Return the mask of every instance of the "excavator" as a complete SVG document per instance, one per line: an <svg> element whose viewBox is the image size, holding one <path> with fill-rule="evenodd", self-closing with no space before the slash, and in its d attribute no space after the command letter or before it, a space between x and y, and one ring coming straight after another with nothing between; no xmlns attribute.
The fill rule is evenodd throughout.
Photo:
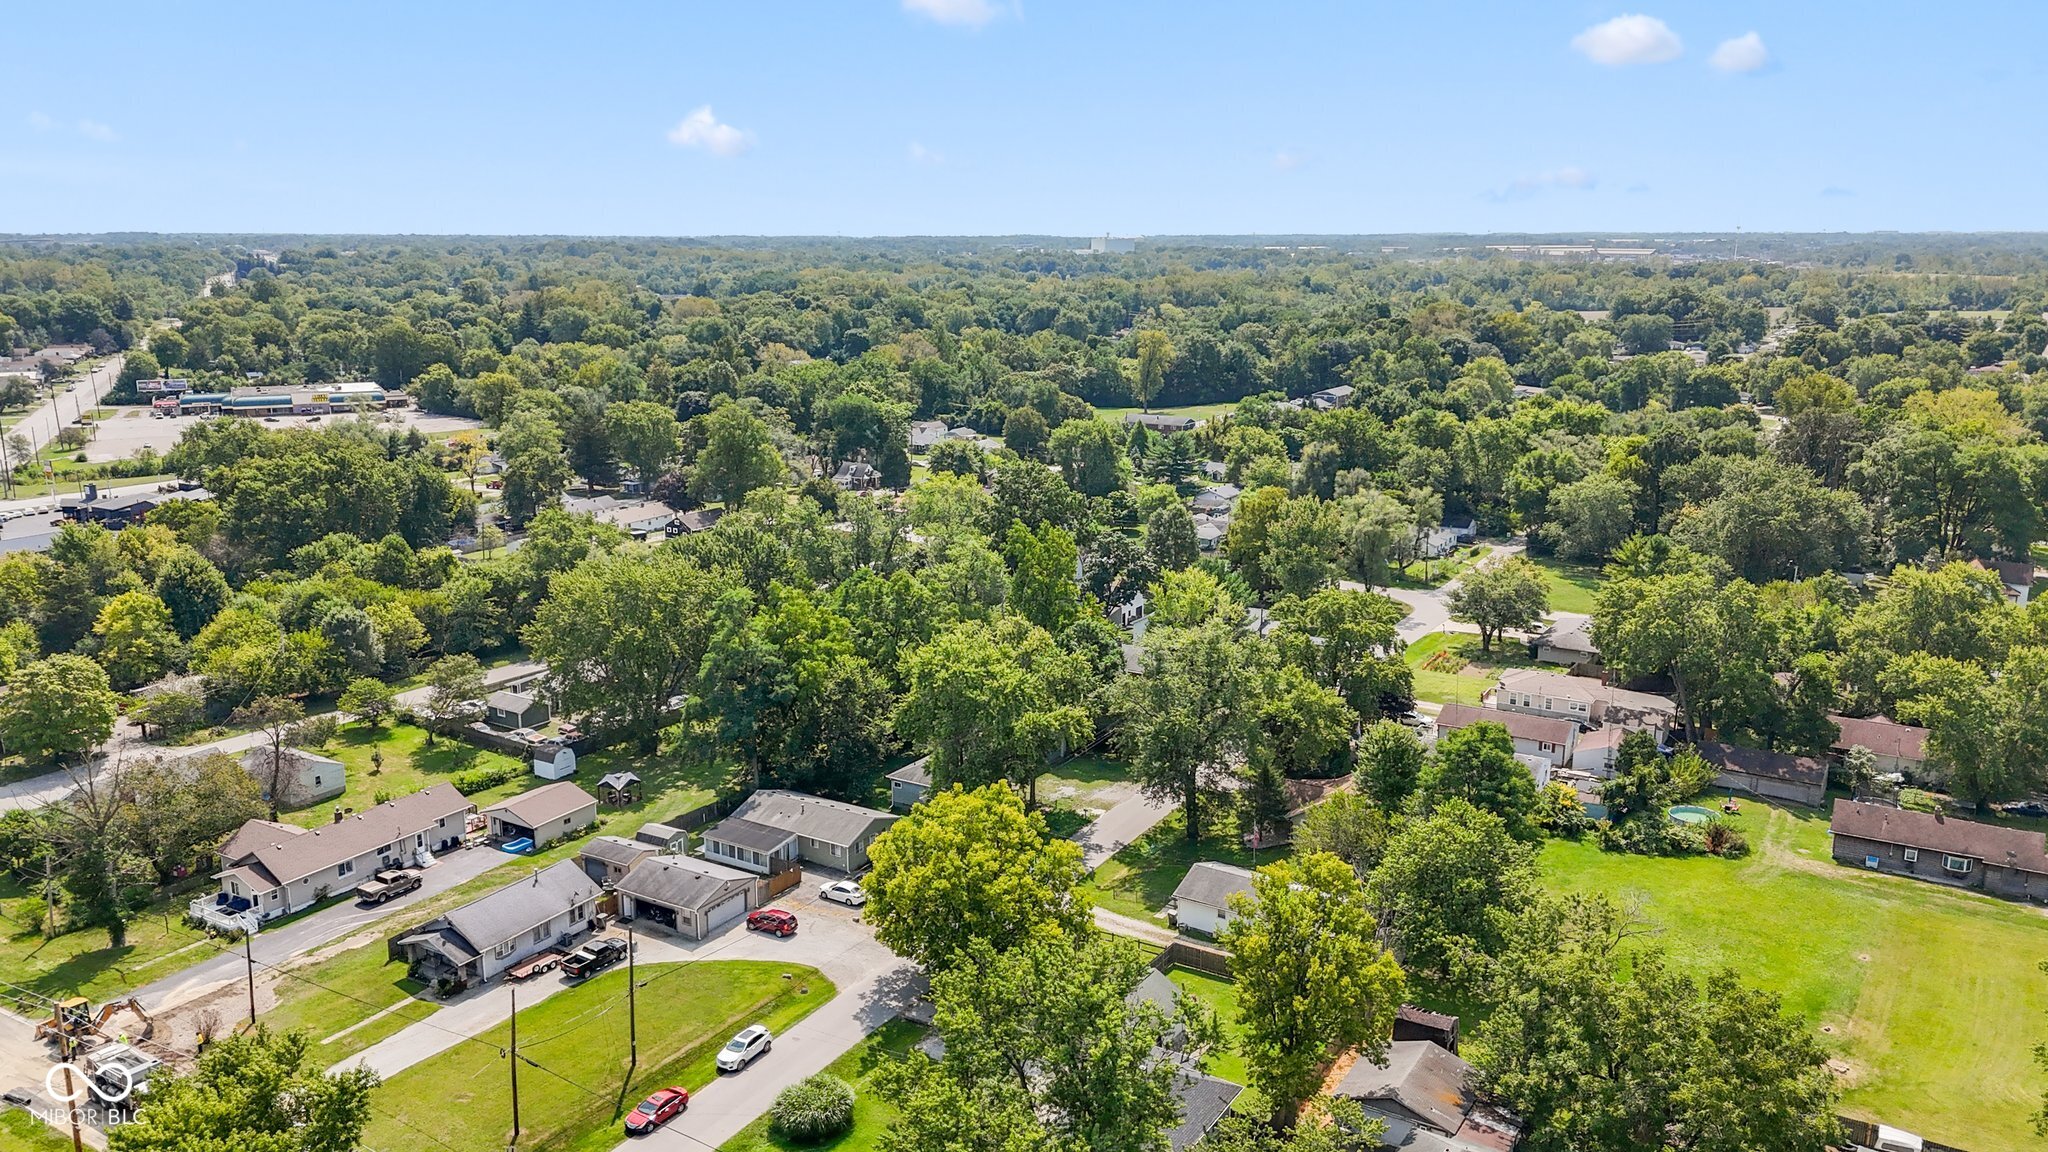
<svg viewBox="0 0 2048 1152"><path fill-rule="evenodd" d="M109 1002L94 1013L88 1000L83 997L75 997L60 1001L52 1015L36 1026L35 1037L38 1041L50 1039L68 1038L75 1042L94 1037L109 1039L125 1038L129 1039L146 1038L153 1032L154 1022L137 999L131 996L125 1000ZM108 1032L108 1023L124 1012L132 1014L137 1023L133 1031L123 1029Z"/></svg>

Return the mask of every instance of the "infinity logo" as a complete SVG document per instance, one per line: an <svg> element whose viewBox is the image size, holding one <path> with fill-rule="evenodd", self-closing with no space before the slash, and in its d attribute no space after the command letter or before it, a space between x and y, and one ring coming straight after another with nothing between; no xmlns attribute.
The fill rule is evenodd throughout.
<svg viewBox="0 0 2048 1152"><path fill-rule="evenodd" d="M73 1104L92 1096L104 1103L119 1103L128 1099L135 1087L133 1076L128 1070L117 1065L106 1070L109 1078L118 1073L121 1084L115 1092L109 1092L97 1079L82 1068L72 1064L61 1063L52 1067L45 1075L45 1090L51 1099L66 1104ZM68 1094L59 1087L62 1082L60 1074L68 1071L75 1074L73 1081L82 1080L85 1087L74 1089Z"/></svg>

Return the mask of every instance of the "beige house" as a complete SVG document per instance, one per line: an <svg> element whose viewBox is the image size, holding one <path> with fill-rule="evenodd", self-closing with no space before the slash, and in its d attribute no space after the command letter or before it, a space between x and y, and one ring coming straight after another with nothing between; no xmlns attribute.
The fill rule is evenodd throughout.
<svg viewBox="0 0 2048 1152"><path fill-rule="evenodd" d="M222 885L214 904L227 911L251 912L262 921L297 912L331 896L347 893L385 867L421 867L434 862L434 854L459 846L472 805L451 785L441 783L350 816L338 814L335 822L311 829L264 820L250 820L218 849L221 870L215 875Z"/></svg>
<svg viewBox="0 0 2048 1152"><path fill-rule="evenodd" d="M1535 669L1511 669L1503 671L1486 701L1500 710L1568 720L1584 729L1609 726L1647 729L1660 738L1677 727L1677 707L1669 697L1617 688L1591 678Z"/></svg>
<svg viewBox="0 0 2048 1152"><path fill-rule="evenodd" d="M1450 703L1441 709L1435 726L1438 736L1482 722L1498 723L1506 729L1512 741L1515 754L1541 761L1550 769L1571 763L1579 732L1579 726L1571 721L1554 717ZM1547 776L1547 770L1536 774L1540 779Z"/></svg>
<svg viewBox="0 0 2048 1152"><path fill-rule="evenodd" d="M1838 726L1838 736L1831 747L1838 755L1860 745L1872 753L1877 770L1882 773L1919 773L1926 766L1926 743L1929 733L1927 729L1899 723L1883 716L1860 719L1832 713L1829 718Z"/></svg>
<svg viewBox="0 0 2048 1152"><path fill-rule="evenodd" d="M598 800L571 781L557 781L515 796L482 810L481 814L488 819L491 837L509 841L528 839L536 850L564 837L573 835L596 823Z"/></svg>

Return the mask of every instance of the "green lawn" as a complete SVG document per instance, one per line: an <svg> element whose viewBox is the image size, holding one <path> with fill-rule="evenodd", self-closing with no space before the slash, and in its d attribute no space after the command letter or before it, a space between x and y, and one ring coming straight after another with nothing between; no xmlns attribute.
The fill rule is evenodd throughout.
<svg viewBox="0 0 2048 1152"><path fill-rule="evenodd" d="M1182 815L1177 811L1100 866L1083 887L1098 905L1120 914L1146 920L1156 920L1191 866L1200 861L1217 861L1247 868L1272 863L1291 854L1291 848L1270 848L1254 853L1239 840L1232 817L1211 815L1209 832L1199 844L1187 843Z"/></svg>
<svg viewBox="0 0 2048 1152"><path fill-rule="evenodd" d="M1552 557L1531 557L1532 561L1544 570L1549 587L1550 610L1587 614L1594 612L1595 599L1602 577L1598 569L1591 566L1574 564Z"/></svg>
<svg viewBox="0 0 2048 1152"><path fill-rule="evenodd" d="M1419 561L1412 565L1406 573L1395 571L1389 573L1390 587L1420 590L1437 588L1468 571L1493 550L1491 545L1475 544L1459 548L1448 556L1434 560Z"/></svg>
<svg viewBox="0 0 2048 1152"><path fill-rule="evenodd" d="M0 972L8 983L51 998L85 994L96 1004L140 985L182 969L212 955L201 933L184 925L184 908L199 886L157 899L129 924L125 945L112 948L105 929L87 929L44 940L33 925L40 902L11 879L0 885L0 932ZM37 1006L15 1006L21 1014L40 1017ZM14 1006L12 1000L0 995L0 1000Z"/></svg>
<svg viewBox="0 0 2048 1152"><path fill-rule="evenodd" d="M294 972L301 979L286 979L277 986L278 1004L262 1015L262 1022L277 1031L302 1030L308 1033L318 1064L334 1064L437 1012L439 1004L412 998L423 987L409 978L405 962L389 960L386 944L381 940L340 951ZM421 907L406 908L400 915L404 923L424 922L432 916ZM463 902L442 896L432 902L436 913Z"/></svg>
<svg viewBox="0 0 2048 1152"><path fill-rule="evenodd" d="M1237 406L1235 402L1170 407L1151 406L1149 412L1156 415L1184 416L1203 421L1234 412ZM1098 418L1120 422L1126 414L1147 411L1138 405L1110 407L1097 407L1093 410Z"/></svg>
<svg viewBox="0 0 2048 1152"><path fill-rule="evenodd" d="M1070 838L1094 818L1093 813L1113 806L1117 797L1116 786L1127 784L1128 768L1122 762L1084 756L1066 762L1040 776L1037 782L1037 799L1052 834L1058 838Z"/></svg>
<svg viewBox="0 0 2048 1152"><path fill-rule="evenodd" d="M640 1063L629 1078L626 970L614 969L577 988L561 992L519 1014L521 1056L534 1063L520 1069L522 1148L609 1149L620 1141L622 1116L650 1090L675 1083L695 1090L714 1078L715 1051L739 1028L760 1021L779 1033L830 999L836 989L815 969L766 961L707 961L641 966L637 1004ZM509 1071L499 1051L509 1044L510 1025L496 1027L386 1081L373 1096L374 1117L361 1142L368 1148L426 1148L422 1132L438 1137L431 1145L461 1152L496 1152L506 1146L509 1129Z"/></svg>
<svg viewBox="0 0 2048 1152"><path fill-rule="evenodd" d="M1208 1072L1218 1078L1242 1085L1248 1083L1245 1061L1238 1050L1240 1013L1237 992L1233 982L1188 969L1176 967L1168 972L1169 978L1187 994L1214 1013L1222 1030L1224 1039L1219 1049L1211 1053Z"/></svg>
<svg viewBox="0 0 2048 1152"><path fill-rule="evenodd" d="M1438 632L1424 635L1406 647L1404 658L1412 670L1414 691L1418 699L1438 703L1459 703L1477 705L1482 694L1493 686L1493 677L1471 672L1464 645L1468 640L1472 653L1476 655L1477 637Z"/></svg>
<svg viewBox="0 0 2048 1152"><path fill-rule="evenodd" d="M7 1107L0 1111L0 1152L70 1152L72 1145L71 1140L29 1113L12 1107Z"/></svg>
<svg viewBox="0 0 2048 1152"><path fill-rule="evenodd" d="M1590 842L1553 841L1542 851L1543 872L1555 887L1633 898L1676 958L1693 965L1734 967L1748 982L1780 993L1788 1010L1827 1030L1824 1040L1851 1068L1844 1082L1846 1111L1907 1128L1933 1140L1973 1149L2038 1147L2030 1122L2048 1082L2029 1054L2048 1034L2048 980L2036 967L2048 954L2048 919L2037 909L1904 878L1875 876L1831 861L1825 814L1749 804L1740 818L1756 850L1744 860L1649 858L1603 853Z"/></svg>
<svg viewBox="0 0 2048 1152"><path fill-rule="evenodd" d="M876 1072L888 1064L909 1057L928 1030L925 1026L901 1018L891 1020L825 1068L826 1072L852 1084L856 1091L853 1128L839 1137L816 1144L805 1144L783 1139L770 1131L770 1116L762 1115L720 1147L720 1152L871 1152L893 1122L898 1110L880 1096L873 1083Z"/></svg>

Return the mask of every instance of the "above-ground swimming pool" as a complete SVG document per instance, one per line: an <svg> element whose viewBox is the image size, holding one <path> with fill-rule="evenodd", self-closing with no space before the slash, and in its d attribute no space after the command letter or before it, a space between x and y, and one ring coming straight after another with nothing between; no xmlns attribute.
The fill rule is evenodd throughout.
<svg viewBox="0 0 2048 1152"><path fill-rule="evenodd" d="M1713 812L1706 808L1694 805L1673 806L1668 811L1668 816L1672 821L1688 825L1705 823L1713 818Z"/></svg>

